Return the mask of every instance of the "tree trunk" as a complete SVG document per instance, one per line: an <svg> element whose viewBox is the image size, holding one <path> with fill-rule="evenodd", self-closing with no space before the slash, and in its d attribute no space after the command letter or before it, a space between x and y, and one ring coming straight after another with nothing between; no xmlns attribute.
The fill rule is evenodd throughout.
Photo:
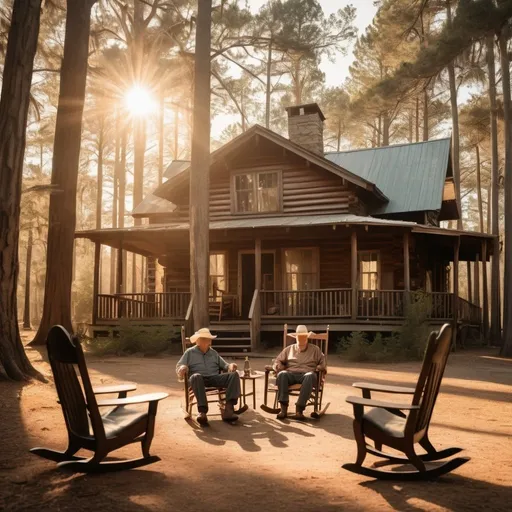
<svg viewBox="0 0 512 512"><path fill-rule="evenodd" d="M38 345L44 344L49 329L55 324L59 324L72 332L71 311L71 292L74 236L76 220L76 193L79 164L83 109L87 74L91 10L95 0L67 0L64 52L61 68L60 87L55 132L51 183L62 192L50 196L48 240L44 306L42 319L36 336L31 343Z"/></svg>
<svg viewBox="0 0 512 512"><path fill-rule="evenodd" d="M178 159L179 157L179 109L176 105L174 115L174 159Z"/></svg>
<svg viewBox="0 0 512 512"><path fill-rule="evenodd" d="M390 141L389 136L390 138L390 123L391 125L390 119L388 113L383 114L382 131L382 147L389 146Z"/></svg>
<svg viewBox="0 0 512 512"><path fill-rule="evenodd" d="M118 221L118 202L119 186L120 164L120 147L121 143L120 124L119 112L116 110L115 127L115 152L114 165L113 188L112 224L112 228L116 228ZM110 250L110 294L116 294L116 269L117 253L116 249L112 248Z"/></svg>
<svg viewBox="0 0 512 512"><path fill-rule="evenodd" d="M210 49L212 0L198 0L198 7L196 39L193 122L193 132L191 154L190 181L190 246L191 268L191 291L194 302L193 307L194 323L196 330L209 325L208 296L209 242L209 178L210 156Z"/></svg>
<svg viewBox="0 0 512 512"><path fill-rule="evenodd" d="M458 111L457 90L456 86L454 62L452 61L448 66L449 85L450 93L451 112L452 122L452 143L453 173L456 192L456 200L459 206L459 209L462 213L461 206L461 194L460 189L461 185L460 180L460 145L459 126ZM447 22L447 26L451 29L452 21L452 17L450 0L446 0ZM457 220L457 229L462 230L463 228L462 215Z"/></svg>
<svg viewBox="0 0 512 512"><path fill-rule="evenodd" d="M429 139L429 113L428 109L429 105L429 101L427 87L425 87L423 93L423 141L428 141Z"/></svg>
<svg viewBox="0 0 512 512"><path fill-rule="evenodd" d="M145 155L146 137L145 133L146 129L146 125L145 120L141 118L134 119L134 155L133 188L133 207L134 209L143 201L144 160ZM143 219L136 217L133 222L135 226L141 225Z"/></svg>
<svg viewBox="0 0 512 512"><path fill-rule="evenodd" d="M500 272L499 243L499 190L498 161L498 141L497 118L496 87L494 49L494 39L492 35L487 38L487 58L491 123L491 182L492 186L491 201L491 233L496 237L493 241L493 252L491 266L491 300L490 337L493 344L501 344L501 325L500 302L500 281L499 276Z"/></svg>
<svg viewBox="0 0 512 512"><path fill-rule="evenodd" d="M270 130L270 119L271 97L271 81L272 59L272 45L273 43L271 38L269 42L267 62L266 91L266 100L265 123L265 127Z"/></svg>
<svg viewBox="0 0 512 512"><path fill-rule="evenodd" d="M128 128L127 126L123 128L121 138L121 157L119 169L119 196L118 219L118 228L124 228L125 205L126 189L126 157L128 138ZM122 250L122 265L123 271L122 275L123 279L123 283L117 283L116 289L121 290L122 294L126 292L127 266L127 254L125 250Z"/></svg>
<svg viewBox="0 0 512 512"><path fill-rule="evenodd" d="M416 103L415 128L415 134L416 142L419 142L419 128L420 124L419 117L419 98L417 95L416 99Z"/></svg>
<svg viewBox="0 0 512 512"><path fill-rule="evenodd" d="M164 91L162 86L160 89L159 122L158 127L159 142L158 147L159 151L158 156L158 185L162 184L163 179L164 165L164 122L165 102Z"/></svg>
<svg viewBox="0 0 512 512"><path fill-rule="evenodd" d="M31 295L30 291L31 287L31 272L32 254L33 240L32 229L29 227L27 244L26 259L25 284L24 311L23 320L23 328L30 330L31 328L31 310L30 305Z"/></svg>
<svg viewBox="0 0 512 512"><path fill-rule="evenodd" d="M99 126L98 143L97 147L98 151L97 159L97 187L96 210L96 229L101 229L102 223L102 211L103 203L102 199L103 195L103 160L104 138L104 121L103 116L100 120Z"/></svg>
<svg viewBox="0 0 512 512"><path fill-rule="evenodd" d="M504 141L505 151L504 180L505 209L504 216L505 229L504 238L504 282L503 339L504 343L500 354L507 357L512 357L512 244L512 114L511 110L512 106L510 84L510 66L507 48L508 39L506 27L500 32L499 41L502 78L503 99L504 115Z"/></svg>
<svg viewBox="0 0 512 512"><path fill-rule="evenodd" d="M40 375L31 365L25 353L19 333L17 304L18 259L21 189L26 137L26 131L34 57L36 52L40 20L41 0L14 0L4 65L0 106L0 305L0 374L5 373L8 378L21 381Z"/></svg>
<svg viewBox="0 0 512 512"><path fill-rule="evenodd" d="M481 233L484 233L484 227L483 206L482 199L481 176L481 170L480 149L478 143L475 147L476 159L476 177L477 197L479 216L479 228Z"/></svg>

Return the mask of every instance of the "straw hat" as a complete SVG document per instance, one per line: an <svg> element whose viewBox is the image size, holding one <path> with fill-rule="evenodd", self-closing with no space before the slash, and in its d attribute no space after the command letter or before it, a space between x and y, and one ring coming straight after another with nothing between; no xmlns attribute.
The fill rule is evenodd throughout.
<svg viewBox="0 0 512 512"><path fill-rule="evenodd" d="M297 338L298 335L307 335L309 338L313 333L312 331L308 331L307 327L304 325L298 325L296 329L295 333L292 333L288 334L290 337Z"/></svg>
<svg viewBox="0 0 512 512"><path fill-rule="evenodd" d="M207 328L202 328L195 332L195 334L190 337L190 342L192 343L196 343L196 341L200 338L207 338L212 340L218 337L216 335L212 335L209 329Z"/></svg>

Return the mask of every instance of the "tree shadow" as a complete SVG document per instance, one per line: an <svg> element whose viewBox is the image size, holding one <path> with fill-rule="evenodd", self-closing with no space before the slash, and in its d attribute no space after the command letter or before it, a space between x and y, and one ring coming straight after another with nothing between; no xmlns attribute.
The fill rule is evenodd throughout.
<svg viewBox="0 0 512 512"><path fill-rule="evenodd" d="M458 475L452 474L443 477L433 482L386 482L377 480L364 482L359 485L381 495L393 509L407 512L428 510L430 508L464 512L470 510L484 510L503 511L510 510L510 504L512 500L512 487L495 484Z"/></svg>

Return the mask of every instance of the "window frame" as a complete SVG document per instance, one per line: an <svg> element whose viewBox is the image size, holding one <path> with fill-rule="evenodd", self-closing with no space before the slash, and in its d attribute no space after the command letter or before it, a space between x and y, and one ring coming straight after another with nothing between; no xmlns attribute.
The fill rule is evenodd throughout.
<svg viewBox="0 0 512 512"><path fill-rule="evenodd" d="M361 270L361 256L367 254L377 254L377 286L376 290L381 290L381 279L382 275L381 262L381 250L358 250L358 289L363 291L368 289L363 289L361 285L362 283L362 276L363 272ZM364 272L364 274L371 274L374 272ZM373 291L370 288L369 291Z"/></svg>
<svg viewBox="0 0 512 512"><path fill-rule="evenodd" d="M313 290L320 289L321 276L320 275L320 254L319 247L315 246L307 246L305 247L302 246L298 247L286 247L282 249L282 253L281 257L282 263L282 290L289 290L288 285L288 273L286 269L286 251L290 251L297 250L302 251L307 250L311 250L313 255L313 266L316 271L316 285L310 290L296 290L299 291L309 291Z"/></svg>
<svg viewBox="0 0 512 512"><path fill-rule="evenodd" d="M231 213L234 215L249 215L258 216L271 215L282 212L283 208L283 203L282 170L273 168L269 169L259 168L261 169L240 170L231 174ZM236 185L236 177L243 175L252 175L254 179L253 193L255 194L256 204L258 207L258 190L257 185L259 174L277 174L277 209L270 211L248 211L244 212L238 211L238 199Z"/></svg>

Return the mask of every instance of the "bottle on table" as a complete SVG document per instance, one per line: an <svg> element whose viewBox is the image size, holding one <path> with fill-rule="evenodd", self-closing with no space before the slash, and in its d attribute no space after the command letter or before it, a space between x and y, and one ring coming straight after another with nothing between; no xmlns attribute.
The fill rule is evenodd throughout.
<svg viewBox="0 0 512 512"><path fill-rule="evenodd" d="M251 373L250 363L249 360L248 356L245 357L244 368L244 377L250 377Z"/></svg>

